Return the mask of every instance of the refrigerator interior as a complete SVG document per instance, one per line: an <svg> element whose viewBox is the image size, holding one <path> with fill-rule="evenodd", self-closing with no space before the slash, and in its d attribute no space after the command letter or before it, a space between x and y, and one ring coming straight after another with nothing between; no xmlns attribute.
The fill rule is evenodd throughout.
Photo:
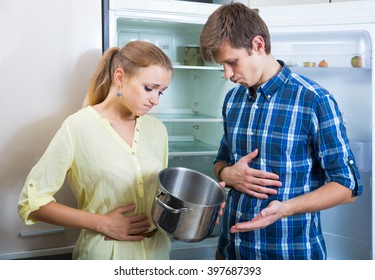
<svg viewBox="0 0 375 280"><path fill-rule="evenodd" d="M223 100L225 93L232 85L224 79L221 67L217 66L188 66L183 64L185 45L197 45L202 25L177 22L165 22L158 20L148 21L120 18L117 22L117 45L121 46L132 40L143 40L151 42L161 47L171 59L174 66L173 79L161 98L158 105L152 109L152 114L163 121L168 130L170 143L169 147L172 165L176 164L181 165L186 158L186 165L194 164L191 160L191 156L202 156L207 157L215 155L218 147L222 132L221 104Z"/></svg>
<svg viewBox="0 0 375 280"><path fill-rule="evenodd" d="M184 46L189 45L198 45L202 24L162 21L164 20L149 20L118 18L116 23L117 35L117 45L122 46L132 40L143 40L151 42L159 46L171 58L174 68L173 78L168 88L160 100L159 105L153 108L151 114L162 120L166 126L169 136L169 151L170 155L169 166L182 166L198 170L213 177L212 163L218 148L222 133L221 105L225 94L232 86L230 82L224 79L222 68L218 65L213 64L201 66L184 65Z"/></svg>
<svg viewBox="0 0 375 280"><path fill-rule="evenodd" d="M272 52L276 58L284 61L296 72L309 77L328 89L334 96L342 111L348 134L360 171L365 193L354 203L322 211L323 228L328 252L328 259L372 259L372 254L372 134L372 97L373 89L372 76L373 32L367 30L367 26L359 25L323 25L312 27L294 22L279 24L278 19L284 14L277 10L278 17L271 9L261 9L260 14L264 13L266 23L270 18L270 27L272 46ZM110 15L110 45L123 46L126 42L137 39L149 41L159 46L171 59L174 65L173 79L168 89L161 98L158 106L151 112L165 123L170 137L170 166L183 166L199 170L213 177L212 163L218 148L222 132L221 106L226 92L233 87L232 82L224 80L222 69L219 65L187 66L183 64L184 45L199 45L199 34L207 16L211 11L201 16L188 16L188 12L156 12L134 9L127 11L115 10ZM172 259L209 259L214 257L216 237L194 244L172 241ZM362 57L364 67L356 68L352 67L351 60L356 54ZM326 68L316 67L321 60L325 60L330 65ZM315 62L315 67L304 67L304 62ZM214 9L216 5L204 5L205 9L209 6ZM322 18L326 19L326 15L322 13ZM213 234L218 232L218 227Z"/></svg>

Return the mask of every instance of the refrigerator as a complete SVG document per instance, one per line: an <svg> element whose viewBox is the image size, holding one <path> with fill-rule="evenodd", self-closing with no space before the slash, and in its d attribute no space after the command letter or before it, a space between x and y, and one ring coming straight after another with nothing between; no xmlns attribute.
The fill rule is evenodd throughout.
<svg viewBox="0 0 375 280"><path fill-rule="evenodd" d="M79 234L79 230L40 222L34 225L25 225L18 215L17 206L18 198L27 176L33 166L40 158L54 135L65 118L79 109L85 96L91 75L102 55L101 0L53 0L38 0L34 1L24 0L0 0L0 30L1 35L0 58L0 221L0 264L2 259L53 258L57 255L70 255ZM65 184L56 197L59 202L75 207L76 202L68 184Z"/></svg>
<svg viewBox="0 0 375 280"><path fill-rule="evenodd" d="M328 259L362 260L375 258L373 247L375 242L374 214L373 203L375 195L372 191L373 179L373 144L374 130L372 125L374 118L372 111L374 89L373 56L375 33L375 1L357 1L352 2L266 7L259 7L259 13L268 25L271 34L272 52L275 57L282 60L296 72L315 80L330 91L335 97L342 111L352 149L358 162L364 189L363 194L353 203L322 211L323 230L327 245ZM213 163L223 131L222 125L221 108L225 94L235 85L223 78L223 70L220 65L197 62L191 64L186 58L186 52L192 47L199 47L199 36L202 28L208 17L220 5L216 4L182 1L160 0L144 0L132 1L110 0L104 2L103 43L104 49L114 46L122 46L131 40L144 40L156 44L169 56L174 66L174 70L172 82L160 100L158 105L150 113L163 121L167 128L169 136L169 166L181 166L195 169L213 177ZM217 241L218 226L211 237L197 243L172 242L172 259L213 259ZM354 57L360 57L362 67L354 67L356 62ZM318 67L324 63L329 67Z"/></svg>

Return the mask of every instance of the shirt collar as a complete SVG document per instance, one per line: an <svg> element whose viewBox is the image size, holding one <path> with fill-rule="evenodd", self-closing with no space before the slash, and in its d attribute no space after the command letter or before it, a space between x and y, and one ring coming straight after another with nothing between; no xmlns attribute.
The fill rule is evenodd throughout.
<svg viewBox="0 0 375 280"><path fill-rule="evenodd" d="M265 98L270 99L273 95L277 93L281 86L283 86L289 78L291 74L291 72L290 68L286 66L284 62L278 59L278 63L282 66L282 69L273 77L269 80L264 83L257 89L257 93L263 94Z"/></svg>

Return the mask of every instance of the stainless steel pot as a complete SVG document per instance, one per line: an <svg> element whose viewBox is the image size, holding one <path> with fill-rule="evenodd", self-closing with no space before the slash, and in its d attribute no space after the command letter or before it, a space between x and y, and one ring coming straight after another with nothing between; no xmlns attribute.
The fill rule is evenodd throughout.
<svg viewBox="0 0 375 280"><path fill-rule="evenodd" d="M187 242L197 242L202 240L209 236L214 228L220 204L224 202L226 198L226 194L223 188L214 180L210 177L197 171L181 167L163 169L159 174L159 188L152 207L152 218L157 227L175 239Z"/></svg>

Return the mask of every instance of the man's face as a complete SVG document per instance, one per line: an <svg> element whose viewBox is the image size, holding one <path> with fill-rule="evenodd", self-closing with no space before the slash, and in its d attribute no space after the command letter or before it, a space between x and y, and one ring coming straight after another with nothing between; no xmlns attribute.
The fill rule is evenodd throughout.
<svg viewBox="0 0 375 280"><path fill-rule="evenodd" d="M227 42L223 42L220 46L218 50L213 54L215 61L219 64L223 65L224 69L224 77L230 80L235 83L239 83L249 88L255 85L259 85L263 82L261 81L263 70L263 52L258 51L253 49L253 50L250 56L248 50L244 48L239 48L241 49L231 47Z"/></svg>

